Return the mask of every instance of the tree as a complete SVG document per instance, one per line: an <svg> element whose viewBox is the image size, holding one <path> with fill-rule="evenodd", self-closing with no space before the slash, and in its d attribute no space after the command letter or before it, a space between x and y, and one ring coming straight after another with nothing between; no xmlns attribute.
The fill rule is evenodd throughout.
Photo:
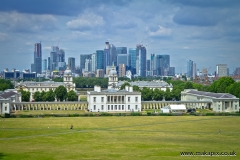
<svg viewBox="0 0 240 160"><path fill-rule="evenodd" d="M52 79L52 81L57 82L63 82L63 78L61 77L56 77Z"/></svg>
<svg viewBox="0 0 240 160"><path fill-rule="evenodd" d="M67 100L70 101L76 101L77 100L77 96L76 92L75 92L72 90L68 92L67 95Z"/></svg>
<svg viewBox="0 0 240 160"><path fill-rule="evenodd" d="M14 86L10 80L0 79L0 91L3 91L7 89L13 89L14 87Z"/></svg>
<svg viewBox="0 0 240 160"><path fill-rule="evenodd" d="M172 100L172 97L171 92L169 88L167 88L165 93L164 94L165 100L167 101Z"/></svg>
<svg viewBox="0 0 240 160"><path fill-rule="evenodd" d="M193 83L188 81L187 83L186 81L185 88L186 89L193 89L194 87L193 88Z"/></svg>
<svg viewBox="0 0 240 160"><path fill-rule="evenodd" d="M153 92L150 88L144 87L141 91L141 95L143 100L146 101L151 101L152 99L152 92Z"/></svg>
<svg viewBox="0 0 240 160"><path fill-rule="evenodd" d="M25 102L29 102L30 100L30 92L28 91L20 90L20 91L22 95L22 101Z"/></svg>
<svg viewBox="0 0 240 160"><path fill-rule="evenodd" d="M37 102L42 101L42 97L40 92L38 91L37 90L34 94L33 98L35 99L33 100Z"/></svg>
<svg viewBox="0 0 240 160"><path fill-rule="evenodd" d="M157 88L155 90L154 88L153 95L153 99L157 101L161 101L162 100L164 95L164 91L160 90Z"/></svg>
<svg viewBox="0 0 240 160"><path fill-rule="evenodd" d="M46 101L52 102L50 101L55 101L55 94L51 88L44 96L44 99L46 99Z"/></svg>
<svg viewBox="0 0 240 160"><path fill-rule="evenodd" d="M138 86L134 85L133 87L133 91L138 91L139 93L140 89Z"/></svg>
<svg viewBox="0 0 240 160"><path fill-rule="evenodd" d="M125 82L125 83L121 85L120 90L121 90L125 89L125 86L132 86L127 82Z"/></svg>
<svg viewBox="0 0 240 160"><path fill-rule="evenodd" d="M227 87L230 86L230 85L235 83L235 81L230 77L223 77L219 78L216 82L215 80L210 87L210 92L220 93L224 93L227 92Z"/></svg>
<svg viewBox="0 0 240 160"><path fill-rule="evenodd" d="M62 85L60 85L60 86L56 88L54 92L56 96L56 98L59 102L59 100L62 101L65 99L66 99L67 93L67 89Z"/></svg>
<svg viewBox="0 0 240 160"><path fill-rule="evenodd" d="M46 92L44 91L42 91L41 94L42 101L46 101Z"/></svg>

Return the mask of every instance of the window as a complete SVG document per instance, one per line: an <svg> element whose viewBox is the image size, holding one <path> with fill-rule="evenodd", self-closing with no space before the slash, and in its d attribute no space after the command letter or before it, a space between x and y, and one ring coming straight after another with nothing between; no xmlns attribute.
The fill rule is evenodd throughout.
<svg viewBox="0 0 240 160"><path fill-rule="evenodd" d="M94 105L94 110L96 110L96 105Z"/></svg>
<svg viewBox="0 0 240 160"><path fill-rule="evenodd" d="M220 110L220 105L218 105L218 110Z"/></svg>
<svg viewBox="0 0 240 160"><path fill-rule="evenodd" d="M128 105L128 110L130 110L130 105Z"/></svg>
<svg viewBox="0 0 240 160"><path fill-rule="evenodd" d="M110 105L108 105L108 110L110 110Z"/></svg>
<svg viewBox="0 0 240 160"><path fill-rule="evenodd" d="M108 102L110 102L110 97L108 95Z"/></svg>
<svg viewBox="0 0 240 160"><path fill-rule="evenodd" d="M101 97L101 102L104 102L104 97Z"/></svg>
<svg viewBox="0 0 240 160"><path fill-rule="evenodd" d="M96 102L96 97L93 97L93 101Z"/></svg>
<svg viewBox="0 0 240 160"><path fill-rule="evenodd" d="M135 110L139 109L138 108L138 105L135 105Z"/></svg>
<svg viewBox="0 0 240 160"><path fill-rule="evenodd" d="M102 105L101 108L101 110L104 110L104 105Z"/></svg>
<svg viewBox="0 0 240 160"><path fill-rule="evenodd" d="M135 97L135 102L138 102L138 97Z"/></svg>
<svg viewBox="0 0 240 160"><path fill-rule="evenodd" d="M119 109L117 110L121 110L121 105L119 105Z"/></svg>
<svg viewBox="0 0 240 160"><path fill-rule="evenodd" d="M7 111L7 107L5 107L5 111Z"/></svg>
<svg viewBox="0 0 240 160"><path fill-rule="evenodd" d="M117 105L115 105L115 110L117 110Z"/></svg>
<svg viewBox="0 0 240 160"><path fill-rule="evenodd" d="M111 105L111 110L113 110L113 105Z"/></svg>
<svg viewBox="0 0 240 160"><path fill-rule="evenodd" d="M237 105L235 105L235 110L237 110Z"/></svg>
<svg viewBox="0 0 240 160"><path fill-rule="evenodd" d="M130 97L128 97L128 102L130 102Z"/></svg>
<svg viewBox="0 0 240 160"><path fill-rule="evenodd" d="M124 110L124 105L122 105L122 110Z"/></svg>

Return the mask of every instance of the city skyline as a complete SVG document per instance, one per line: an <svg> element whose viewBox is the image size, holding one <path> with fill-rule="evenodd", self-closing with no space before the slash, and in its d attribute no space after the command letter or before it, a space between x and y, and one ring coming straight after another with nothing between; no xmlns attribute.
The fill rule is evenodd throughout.
<svg viewBox="0 0 240 160"><path fill-rule="evenodd" d="M238 61L240 58L239 50L240 32L239 26L240 24L239 15L240 2L232 0L193 1L195 0L173 1L152 0L150 1L82 1L57 1L53 0L49 1L28 1L2 0L0 8L0 49L1 60L0 67L2 71L5 68L15 68L19 70L30 69L34 58L34 44L41 42L42 46L42 59L47 59L51 51L51 46L58 46L65 51L66 58L75 57L76 66L80 64L80 54L90 54L94 53L98 50L104 50L106 41L108 41L116 47L120 47L135 48L137 44L142 44L146 47L148 60L151 54L171 55L171 66L175 67L176 73L187 72L187 61L190 59L197 64L197 69L207 68L211 67L210 73L214 73L217 64L227 64L231 74L238 66ZM52 5L56 8L52 10Z"/></svg>

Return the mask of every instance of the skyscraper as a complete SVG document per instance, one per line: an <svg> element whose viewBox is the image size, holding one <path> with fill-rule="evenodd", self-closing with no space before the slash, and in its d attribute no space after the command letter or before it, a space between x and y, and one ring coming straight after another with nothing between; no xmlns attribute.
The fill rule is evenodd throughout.
<svg viewBox="0 0 240 160"><path fill-rule="evenodd" d="M132 74L132 75L136 74L136 61L137 55L136 48L129 48L129 52L130 62L130 67Z"/></svg>
<svg viewBox="0 0 240 160"><path fill-rule="evenodd" d="M96 69L104 69L105 68L104 65L104 59L105 55L104 57L104 51L102 50L97 50L96 53Z"/></svg>
<svg viewBox="0 0 240 160"><path fill-rule="evenodd" d="M32 69L33 70L37 73L41 74L42 70L42 53L41 42L39 43L35 43L34 48L34 65L31 67Z"/></svg>
<svg viewBox="0 0 240 160"><path fill-rule="evenodd" d="M117 52L116 47L112 44L108 43L110 42L105 42L104 57L105 55L104 62L104 66L106 69L106 66L112 66L113 64L116 65L117 63Z"/></svg>
<svg viewBox="0 0 240 160"><path fill-rule="evenodd" d="M75 58L73 57L69 57L68 60L68 65L69 69L73 72L71 73L75 73Z"/></svg>
<svg viewBox="0 0 240 160"><path fill-rule="evenodd" d="M136 71L138 75L142 77L146 77L146 67L147 53L146 48L142 45L137 45L136 50L137 55L136 62Z"/></svg>
<svg viewBox="0 0 240 160"><path fill-rule="evenodd" d="M47 59L43 59L42 62L42 71L46 71L47 69Z"/></svg>
<svg viewBox="0 0 240 160"><path fill-rule="evenodd" d="M191 60L190 59L187 63L187 77L191 77L189 78L193 77L193 61Z"/></svg>
<svg viewBox="0 0 240 160"><path fill-rule="evenodd" d="M163 60L163 64L162 68L163 66L162 71L163 71L162 74L164 76L168 76L170 65L170 56L168 55L162 55Z"/></svg>
<svg viewBox="0 0 240 160"><path fill-rule="evenodd" d="M122 54L127 54L127 47L118 47L116 48L117 54L117 55Z"/></svg>
<svg viewBox="0 0 240 160"><path fill-rule="evenodd" d="M227 64L217 64L216 67L217 76L220 77L228 76L228 73Z"/></svg>
<svg viewBox="0 0 240 160"><path fill-rule="evenodd" d="M91 54L80 54L80 69L85 69L85 61L86 59L90 59L91 58Z"/></svg>
<svg viewBox="0 0 240 160"><path fill-rule="evenodd" d="M97 64L96 59L96 53L94 53L91 55L92 63L92 68L91 66L92 70L93 71L95 72L96 70L96 62Z"/></svg>

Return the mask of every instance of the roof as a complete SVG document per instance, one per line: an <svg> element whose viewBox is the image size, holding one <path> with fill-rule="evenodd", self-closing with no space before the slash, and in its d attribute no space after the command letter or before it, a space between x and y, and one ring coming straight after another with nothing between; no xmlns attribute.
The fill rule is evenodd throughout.
<svg viewBox="0 0 240 160"><path fill-rule="evenodd" d="M121 95L125 94L134 95L141 95L141 93L139 92L133 92L135 91L131 92L124 90L119 90L111 89L108 89L104 90L100 91L102 92L92 91L87 92L90 93L92 95L104 95L108 94L115 95Z"/></svg>
<svg viewBox="0 0 240 160"><path fill-rule="evenodd" d="M170 109L173 110L177 110L181 109L182 110L186 110L186 106L184 105L169 105Z"/></svg>
<svg viewBox="0 0 240 160"><path fill-rule="evenodd" d="M148 88L152 87L154 88L157 87L172 87L171 83L170 86L167 82L163 81L160 81L160 80L158 81L140 81L128 82L131 86L135 86L134 85L141 87L150 87ZM118 84L118 86L120 86L126 82L122 81L119 81Z"/></svg>
<svg viewBox="0 0 240 160"><path fill-rule="evenodd" d="M237 98L235 96L228 93L217 93L207 92L192 90L191 90L186 93L189 93L197 95L210 97L217 98Z"/></svg>
<svg viewBox="0 0 240 160"><path fill-rule="evenodd" d="M8 92L4 92L1 94L0 95L0 99L5 99L9 98L14 95L18 93L12 92L14 91L10 91Z"/></svg>

